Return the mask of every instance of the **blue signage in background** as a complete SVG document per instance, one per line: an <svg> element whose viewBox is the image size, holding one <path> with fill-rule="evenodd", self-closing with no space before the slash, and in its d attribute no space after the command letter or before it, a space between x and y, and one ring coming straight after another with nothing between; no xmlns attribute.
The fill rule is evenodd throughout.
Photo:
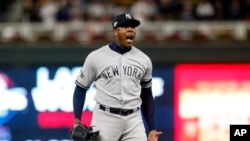
<svg viewBox="0 0 250 141"><path fill-rule="evenodd" d="M174 103L174 70L173 68L175 67L168 67L164 66L166 67L160 67L154 68L153 75L153 77L157 77L162 78L162 79L164 82L163 89L162 87L163 92L161 96L157 97L155 97L156 103L156 114L155 121L156 127L163 131L163 134L160 136L159 141L173 141L174 139L174 111L173 107ZM153 83L153 88L155 84L156 85L158 84L154 83ZM154 89L153 92L154 94Z"/></svg>
<svg viewBox="0 0 250 141"><path fill-rule="evenodd" d="M78 66L74 67L61 66L57 67L48 67L40 66L42 67L28 68L2 68L0 71L0 129L0 140L24 141L45 140L64 140L62 141L70 140L69 131L73 123L73 117L72 96L75 84L74 85L74 80L81 67ZM161 68L154 68L153 77L153 92L156 103L156 117L155 119L157 128L164 132L159 141L173 140L173 67L167 67ZM86 104L83 111L85 115L91 117L92 112L95 102L93 98L96 90L94 86L91 86L87 93Z"/></svg>

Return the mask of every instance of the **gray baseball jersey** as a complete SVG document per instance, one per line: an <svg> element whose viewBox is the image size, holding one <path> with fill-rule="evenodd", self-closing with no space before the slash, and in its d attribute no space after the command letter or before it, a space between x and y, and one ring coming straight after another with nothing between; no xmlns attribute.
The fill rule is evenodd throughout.
<svg viewBox="0 0 250 141"><path fill-rule="evenodd" d="M140 106L142 102L140 98L141 91L141 87L151 87L152 83L146 85L142 85L141 81L142 82L150 80L152 77L152 63L149 57L137 48L133 46L131 50L123 54L120 54L110 49L109 45L106 45L90 53L86 58L80 73L77 77L75 83L80 86L84 88L89 88L94 81L97 89L95 100L99 103L107 106L119 108L130 109L135 108Z"/></svg>

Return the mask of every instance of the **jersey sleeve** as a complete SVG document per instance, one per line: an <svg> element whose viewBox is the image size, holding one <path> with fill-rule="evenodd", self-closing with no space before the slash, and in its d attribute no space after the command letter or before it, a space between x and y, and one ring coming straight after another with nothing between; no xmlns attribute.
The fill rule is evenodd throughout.
<svg viewBox="0 0 250 141"><path fill-rule="evenodd" d="M93 55L94 57L93 53L90 53L85 60L85 61L81 69L79 74L76 78L75 83L79 86L83 88L88 89L90 86L94 81L96 77L95 63L94 60Z"/></svg>
<svg viewBox="0 0 250 141"><path fill-rule="evenodd" d="M147 88L152 86L152 72L153 66L152 68L152 63L151 59L147 57L147 61L146 65L148 66L146 66L145 75L143 77L141 81L141 84L142 88Z"/></svg>

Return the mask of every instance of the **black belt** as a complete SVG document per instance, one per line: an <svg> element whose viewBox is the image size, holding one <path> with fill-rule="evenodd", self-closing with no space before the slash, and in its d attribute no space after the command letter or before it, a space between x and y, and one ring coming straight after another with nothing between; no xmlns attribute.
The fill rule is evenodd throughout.
<svg viewBox="0 0 250 141"><path fill-rule="evenodd" d="M129 115L139 110L139 107L138 107L134 109L123 109L117 108L107 107L103 105L100 104L99 106L99 110L100 109L104 111L107 111L111 113L120 115L125 116Z"/></svg>

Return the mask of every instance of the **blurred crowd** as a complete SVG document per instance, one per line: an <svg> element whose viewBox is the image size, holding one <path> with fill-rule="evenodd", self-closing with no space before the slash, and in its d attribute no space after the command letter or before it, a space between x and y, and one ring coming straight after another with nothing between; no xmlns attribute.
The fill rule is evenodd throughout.
<svg viewBox="0 0 250 141"><path fill-rule="evenodd" d="M0 6L1 20L2 22L13 21L46 22L52 21L65 22L72 20L78 19L84 21L110 21L113 17L115 15L124 11L128 11L138 18L143 21L154 21L177 20L181 21L192 20L250 20L250 0L6 0L1 2Z"/></svg>
<svg viewBox="0 0 250 141"><path fill-rule="evenodd" d="M34 41L35 35L33 35L34 30L27 25L12 27L4 23L32 23L33 26L37 24L41 24L47 29L44 29L40 26L35 30L44 30L50 36L53 29L53 37L63 39L67 38L64 36L71 37L71 31L78 41L89 41L95 39L102 39L106 40L109 36L103 28L108 27L98 23L110 23L114 17L116 15L125 11L129 12L142 22L144 21L153 23L171 21L179 22L188 21L230 21L250 21L250 0L4 0L0 2L0 26L3 40L13 39L15 37L22 38L26 37L26 40ZM152 33L148 27L152 27L152 25L147 27L148 31L143 32L143 39L158 39L165 40L166 35L168 39L171 32L171 38L185 38L190 37L190 31L174 31L172 26L168 26L164 32L159 29ZM248 31L245 31L246 27L240 25L233 29L232 33L225 30L221 27L223 31L218 33L229 33L230 38L237 31L237 36L245 38ZM202 27L206 32L205 38L215 39L209 32L216 33L210 29L207 27ZM61 26L60 23L73 23L70 27L70 32L66 30L65 26ZM40 34L36 31L36 38L42 38L44 34ZM89 27L86 23L90 23ZM77 33L81 30L81 34ZM7 25L3 27L3 24Z"/></svg>

